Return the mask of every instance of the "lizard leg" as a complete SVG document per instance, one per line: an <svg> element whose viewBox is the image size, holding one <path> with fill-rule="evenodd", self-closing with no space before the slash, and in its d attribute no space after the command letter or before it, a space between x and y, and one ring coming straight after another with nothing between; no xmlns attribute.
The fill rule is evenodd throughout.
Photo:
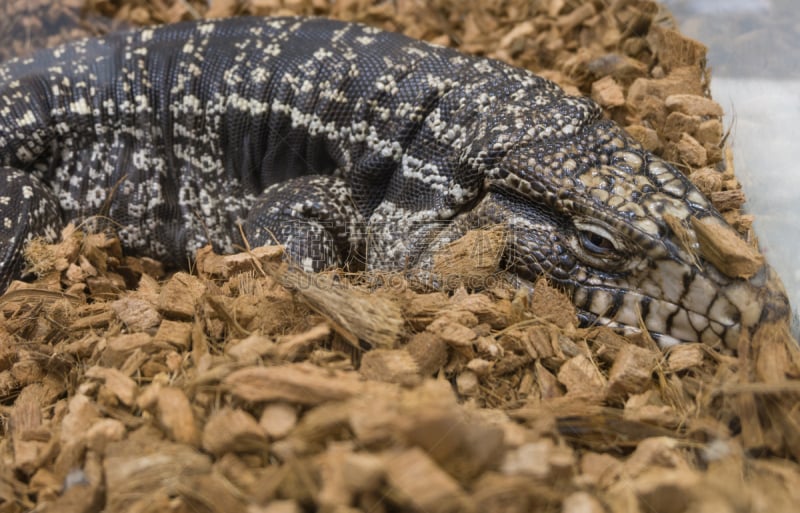
<svg viewBox="0 0 800 513"><path fill-rule="evenodd" d="M23 249L26 243L36 237L42 237L49 242L56 242L64 225L58 200L54 192L33 175L11 168L0 168L0 291L5 290L11 281L20 277L24 267Z"/></svg>
<svg viewBox="0 0 800 513"><path fill-rule="evenodd" d="M244 231L250 245L254 247L262 245L281 244L285 245L289 259L307 271L314 272L332 268L347 268L353 270L363 268L363 234L365 223L352 201L350 189L342 179L336 177L311 175L293 179L270 186L257 199L249 213L244 225Z"/></svg>

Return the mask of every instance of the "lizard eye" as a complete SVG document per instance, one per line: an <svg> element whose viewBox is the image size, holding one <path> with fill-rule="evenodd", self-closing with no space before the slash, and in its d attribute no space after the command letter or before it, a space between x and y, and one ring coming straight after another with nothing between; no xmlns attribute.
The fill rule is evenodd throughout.
<svg viewBox="0 0 800 513"><path fill-rule="evenodd" d="M614 237L608 229L601 225L594 223L579 222L575 221L576 230L571 245L577 256L586 262L594 266L608 269L617 267L625 261L625 245Z"/></svg>
<svg viewBox="0 0 800 513"><path fill-rule="evenodd" d="M615 250L615 246L611 240L593 231L583 230L579 235L581 244L586 250L599 256L609 254Z"/></svg>

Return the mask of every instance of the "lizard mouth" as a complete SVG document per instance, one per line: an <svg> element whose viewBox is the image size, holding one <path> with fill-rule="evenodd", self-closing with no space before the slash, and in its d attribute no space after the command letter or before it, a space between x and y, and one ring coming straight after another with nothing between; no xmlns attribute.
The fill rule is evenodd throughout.
<svg viewBox="0 0 800 513"><path fill-rule="evenodd" d="M696 287L692 295L673 294L680 303L669 298L656 296L640 290L616 287L607 285L601 286L584 286L574 289L573 300L584 320L591 324L610 326L623 332L640 333L645 330L665 348L678 342L700 342L713 345L720 342L731 345L738 337L741 321L740 312L723 293L710 287Z"/></svg>
<svg viewBox="0 0 800 513"><path fill-rule="evenodd" d="M749 280L732 280L726 284L707 288L712 294L698 294L682 305L662 298L658 299L642 293L610 288L580 288L575 290L573 300L576 304L581 322L586 325L602 325L611 327L624 333L635 334L646 330L663 349L682 342L701 342L713 346L720 342L732 349L736 349L742 332L751 332L762 323L791 321L791 308L783 285L774 270L767 265Z"/></svg>
<svg viewBox="0 0 800 513"><path fill-rule="evenodd" d="M678 338L668 334L641 328L624 324L607 317L597 315L590 312L583 311L579 311L578 315L582 325L587 326L604 326L615 330L626 336L632 336L639 335L646 331L649 335L659 346L663 350L682 343L695 342L699 340L686 340ZM729 325L729 329L735 327Z"/></svg>

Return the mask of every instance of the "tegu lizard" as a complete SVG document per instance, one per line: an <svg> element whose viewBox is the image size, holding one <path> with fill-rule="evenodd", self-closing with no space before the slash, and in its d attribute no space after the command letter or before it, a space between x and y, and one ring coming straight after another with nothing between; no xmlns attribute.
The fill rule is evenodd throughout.
<svg viewBox="0 0 800 513"><path fill-rule="evenodd" d="M65 222L101 215L113 221L126 251L157 258L170 265L184 265L197 249L211 242L219 251L232 252L244 233L250 245L282 243L291 257L309 270L345 265L360 258L367 270L399 270L430 267L433 252L472 228L502 223L511 233L503 265L523 281L545 275L569 293L583 320L650 332L663 346L684 340L735 345L740 333L766 318L788 315L787 298L766 265L749 280L726 276L711 263L695 256L696 239L690 218L710 220L722 231L732 231L712 205L682 173L646 150L614 122L602 118L600 109L591 99L566 95L557 85L526 70L358 24L307 18L237 18L148 28L75 42L0 65L0 289L21 273L23 245L35 235L54 240ZM686 228L679 238L673 229L676 223Z"/></svg>

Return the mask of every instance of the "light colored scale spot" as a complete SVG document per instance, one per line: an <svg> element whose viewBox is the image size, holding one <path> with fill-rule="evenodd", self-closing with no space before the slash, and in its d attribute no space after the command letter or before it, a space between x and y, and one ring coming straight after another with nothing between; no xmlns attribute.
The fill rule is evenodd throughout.
<svg viewBox="0 0 800 513"><path fill-rule="evenodd" d="M618 207L626 202L626 200L624 196L617 195L613 195L607 200L607 205L612 208L618 208Z"/></svg>
<svg viewBox="0 0 800 513"><path fill-rule="evenodd" d="M655 177L661 176L659 175L670 172L669 168L662 162L656 160L650 163L647 168L648 172Z"/></svg>
<svg viewBox="0 0 800 513"><path fill-rule="evenodd" d="M645 217L645 212L643 208L639 205L633 202L629 201L619 208L619 212L628 213L633 213L637 217L641 218Z"/></svg>
<svg viewBox="0 0 800 513"><path fill-rule="evenodd" d="M579 176L578 178L583 185L588 188L598 188L603 185L605 181L604 177L599 174L596 170L593 169Z"/></svg>
<svg viewBox="0 0 800 513"><path fill-rule="evenodd" d="M596 188L592 188L589 192L592 197L593 198L604 204L608 202L609 198L609 193L605 190Z"/></svg>
<svg viewBox="0 0 800 513"><path fill-rule="evenodd" d="M624 151L614 153L614 157L620 159L624 162L634 170L638 170L643 164L642 158L638 155L632 152Z"/></svg>
<svg viewBox="0 0 800 513"><path fill-rule="evenodd" d="M665 201L664 213L671 215L679 219L684 219L688 218L691 213L688 207L684 204L670 198L671 201Z"/></svg>
<svg viewBox="0 0 800 513"><path fill-rule="evenodd" d="M670 260L662 260L657 263L657 269L652 273L653 280L662 292L661 297L666 301L677 304L680 300L684 292L683 280L686 274L692 270L686 266L678 262Z"/></svg>
<svg viewBox="0 0 800 513"><path fill-rule="evenodd" d="M695 204L699 205L706 206L708 203L705 197L697 189L691 188L687 195L687 200Z"/></svg>
<svg viewBox="0 0 800 513"><path fill-rule="evenodd" d="M566 172L570 173L574 172L577 168L577 163L575 160L571 159L566 159L561 165L561 169Z"/></svg>
<svg viewBox="0 0 800 513"><path fill-rule="evenodd" d="M667 193L679 198L682 198L686 191L686 187L682 180L676 178L669 181L662 185L662 189Z"/></svg>
<svg viewBox="0 0 800 513"><path fill-rule="evenodd" d="M677 306L671 303L664 301L655 300L650 302L648 314L644 321L647 329L658 333L667 333L667 319L678 310ZM617 320L626 324L635 326L638 325L638 316L635 312L641 311L638 302L632 301L636 294L631 294L631 301L628 301L627 295L624 301L625 306L620 310L627 313L623 316L618 316Z"/></svg>
<svg viewBox="0 0 800 513"><path fill-rule="evenodd" d="M689 318L689 312L683 309L678 309L674 315L670 319L669 331L671 335L683 340L690 341L700 341L700 332L695 329Z"/></svg>
<svg viewBox="0 0 800 513"><path fill-rule="evenodd" d="M709 326L709 320L706 316L693 311L689 311L688 314L689 321L694 330L698 333L703 333Z"/></svg>
<svg viewBox="0 0 800 513"><path fill-rule="evenodd" d="M91 113L91 109L87 102L85 98L79 98L79 99L69 104L69 110L75 114L84 115L88 115Z"/></svg>
<svg viewBox="0 0 800 513"><path fill-rule="evenodd" d="M642 218L637 220L635 224L636 228L647 234L651 236L659 236L659 228L657 224L652 220L643 216Z"/></svg>
<svg viewBox="0 0 800 513"><path fill-rule="evenodd" d="M598 315L605 316L610 310L613 304L613 294L603 290L597 290L593 293L591 305L589 311Z"/></svg>

